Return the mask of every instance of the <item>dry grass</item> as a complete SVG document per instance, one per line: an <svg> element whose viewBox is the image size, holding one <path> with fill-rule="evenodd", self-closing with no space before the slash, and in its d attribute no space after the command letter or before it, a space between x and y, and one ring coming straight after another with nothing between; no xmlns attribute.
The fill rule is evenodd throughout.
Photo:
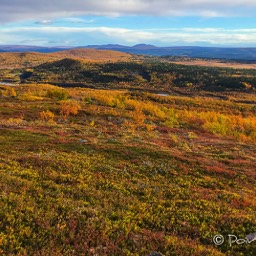
<svg viewBox="0 0 256 256"><path fill-rule="evenodd" d="M230 62L224 62L220 60L205 60L199 59L201 60L191 60L169 61L172 63L186 65L190 66L194 66L213 67L221 67L226 68L243 69L254 69L256 68L256 64L250 64Z"/></svg>

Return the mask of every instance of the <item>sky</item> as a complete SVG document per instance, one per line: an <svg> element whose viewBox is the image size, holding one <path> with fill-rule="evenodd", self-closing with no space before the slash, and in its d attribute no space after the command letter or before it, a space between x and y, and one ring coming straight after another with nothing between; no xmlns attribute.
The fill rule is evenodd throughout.
<svg viewBox="0 0 256 256"><path fill-rule="evenodd" d="M111 44L121 44L129 46L142 43L160 46L202 46L245 47L256 47L256 0L250 0L136 0L46 0L42 1L32 0L0 0L0 45L26 45L49 46L77 46Z"/></svg>

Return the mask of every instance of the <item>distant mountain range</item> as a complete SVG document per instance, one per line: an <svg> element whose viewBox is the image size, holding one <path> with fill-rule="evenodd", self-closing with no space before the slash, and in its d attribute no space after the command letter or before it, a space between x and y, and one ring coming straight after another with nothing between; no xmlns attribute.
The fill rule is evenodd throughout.
<svg viewBox="0 0 256 256"><path fill-rule="evenodd" d="M70 49L70 47L45 47L37 46L19 45L0 45L0 52L39 52L43 53L58 52L58 51Z"/></svg>
<svg viewBox="0 0 256 256"><path fill-rule="evenodd" d="M110 50L128 53L135 54L139 54L155 56L179 56L197 58L209 58L224 59L243 60L256 61L256 48L235 48L213 47L206 47L188 46L166 47L159 47L152 45L144 44L140 44L132 46L126 46L115 44L110 44L106 45L92 45L76 47L49 47L31 46L9 45L0 45L0 52L41 52L46 53L55 52L76 48L89 48L105 50Z"/></svg>

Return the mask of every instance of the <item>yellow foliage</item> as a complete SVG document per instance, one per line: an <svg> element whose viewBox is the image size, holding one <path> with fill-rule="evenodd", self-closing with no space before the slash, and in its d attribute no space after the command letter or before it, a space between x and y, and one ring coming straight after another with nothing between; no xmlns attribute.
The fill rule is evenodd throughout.
<svg viewBox="0 0 256 256"><path fill-rule="evenodd" d="M23 125L24 123L24 122L23 118L9 118L6 122L5 120L5 125L9 126L10 127L18 127Z"/></svg>
<svg viewBox="0 0 256 256"><path fill-rule="evenodd" d="M144 103L142 107L143 108L143 112L148 115L162 119L165 119L166 117L166 116L165 112L161 110L158 106L148 102L149 103Z"/></svg>
<svg viewBox="0 0 256 256"><path fill-rule="evenodd" d="M10 87L8 87L4 90L6 91L2 91L2 96L7 97L16 97L17 95L17 94L14 88Z"/></svg>
<svg viewBox="0 0 256 256"><path fill-rule="evenodd" d="M241 141L255 141L256 127L256 118L251 116L252 117L243 117L240 115L229 115L211 111L206 112L188 111L179 111L179 118L184 121L193 124L197 123L205 129L209 131L220 135L231 136L235 137Z"/></svg>
<svg viewBox="0 0 256 256"><path fill-rule="evenodd" d="M49 122L53 122L54 120L55 114L48 110L47 111L43 111L39 113L39 116L41 120Z"/></svg>
<svg viewBox="0 0 256 256"><path fill-rule="evenodd" d="M142 113L144 112L138 111L133 111L132 113L131 111L131 116L138 126L140 126L144 125L145 120L146 118L144 114Z"/></svg>
<svg viewBox="0 0 256 256"><path fill-rule="evenodd" d="M136 100L130 99L128 99L125 101L126 109L131 110L141 111L142 107L142 103Z"/></svg>

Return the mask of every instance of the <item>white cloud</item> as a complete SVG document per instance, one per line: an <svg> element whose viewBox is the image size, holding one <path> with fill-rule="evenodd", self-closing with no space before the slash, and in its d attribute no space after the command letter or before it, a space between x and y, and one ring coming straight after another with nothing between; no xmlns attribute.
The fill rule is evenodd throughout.
<svg viewBox="0 0 256 256"><path fill-rule="evenodd" d="M75 24L90 24L95 22L95 20L93 19L85 19L77 17L67 17L69 18L64 18L63 21L65 21Z"/></svg>
<svg viewBox="0 0 256 256"><path fill-rule="evenodd" d="M49 20L38 20L40 21L36 21L35 24L42 25L48 25L53 24L53 21Z"/></svg>
<svg viewBox="0 0 256 256"><path fill-rule="evenodd" d="M40 45L49 43L49 38L51 38L51 44L65 45L70 45L74 44L81 45L86 45L87 39L91 37L96 41L99 38L104 41L129 44L146 43L156 43L156 44L169 46L180 43L190 45L197 44L198 42L206 44L221 45L229 45L242 44L246 45L251 44L255 44L256 40L256 29L239 29L205 28L177 28L161 30L155 29L142 30L136 29L113 28L107 27L88 27L84 28L78 27L66 27L44 26L38 27L30 27L8 28L0 28L0 35L1 33L0 43L8 43L8 38L13 41L13 35L16 35L16 42L23 43L27 40L31 40L39 38L41 42L45 42ZM1 41L1 38L5 38L5 41Z"/></svg>
<svg viewBox="0 0 256 256"><path fill-rule="evenodd" d="M7 22L31 19L49 19L60 16L65 17L69 16L88 15L90 14L95 15L180 15L205 16L210 17L214 16L237 15L254 14L256 10L256 0L225 0L227 1L219 0L140 0L93 0L46 0L42 1L30 0L1 0L0 7L0 22Z"/></svg>

